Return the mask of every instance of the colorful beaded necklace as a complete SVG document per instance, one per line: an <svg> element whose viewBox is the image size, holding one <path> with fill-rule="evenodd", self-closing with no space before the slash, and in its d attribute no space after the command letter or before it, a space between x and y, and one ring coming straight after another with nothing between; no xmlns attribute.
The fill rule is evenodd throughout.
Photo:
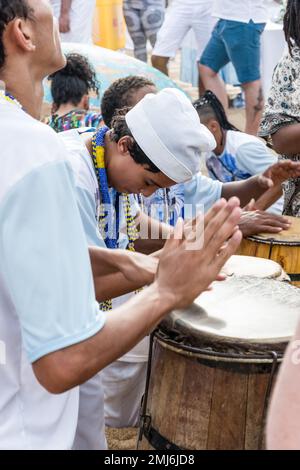
<svg viewBox="0 0 300 470"><path fill-rule="evenodd" d="M100 193L100 207L98 223L100 232L108 249L117 249L119 245L120 213L120 198L122 198L123 207L125 215L126 221L127 236L129 241L127 249L135 252L134 243L137 238L137 232L134 219L131 213L131 208L130 199L128 194L121 194L117 192L115 206L115 224L110 224L110 225L115 225L115 227L108 227L109 214L108 213L112 208L107 176L107 172L105 166L105 137L110 128L104 126L95 133L92 140L92 156ZM101 303L101 309L105 311L112 309L112 300Z"/></svg>
<svg viewBox="0 0 300 470"><path fill-rule="evenodd" d="M15 105L22 109L23 109L22 105L20 103L14 96L7 92L3 90L0 90L0 96L2 96L4 100L5 100L10 103Z"/></svg>

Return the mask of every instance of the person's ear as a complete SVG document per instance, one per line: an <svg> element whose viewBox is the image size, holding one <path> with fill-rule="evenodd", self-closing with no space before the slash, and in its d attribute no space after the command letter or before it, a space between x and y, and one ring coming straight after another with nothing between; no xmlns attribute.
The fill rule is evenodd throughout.
<svg viewBox="0 0 300 470"><path fill-rule="evenodd" d="M11 33L13 42L20 48L24 51L29 52L34 52L36 49L35 40L31 22L27 19L18 18L13 21L11 26L10 33Z"/></svg>
<svg viewBox="0 0 300 470"><path fill-rule="evenodd" d="M207 128L211 131L213 135L215 135L219 133L221 129L220 125L217 120L213 119L212 119L206 124Z"/></svg>
<svg viewBox="0 0 300 470"><path fill-rule="evenodd" d="M118 142L118 149L121 154L125 156L131 155L130 154L129 149L130 149L133 143L133 138L129 136L123 136Z"/></svg>
<svg viewBox="0 0 300 470"><path fill-rule="evenodd" d="M86 111L88 111L90 108L89 95L84 95L82 99L82 105L80 107Z"/></svg>

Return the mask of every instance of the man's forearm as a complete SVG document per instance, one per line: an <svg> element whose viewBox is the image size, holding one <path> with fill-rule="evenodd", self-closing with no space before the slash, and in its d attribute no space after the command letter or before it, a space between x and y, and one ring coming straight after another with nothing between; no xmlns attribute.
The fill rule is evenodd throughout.
<svg viewBox="0 0 300 470"><path fill-rule="evenodd" d="M162 249L166 241L170 236L173 231L173 227L167 224L152 218L141 212L136 220L136 226L139 233L139 237L135 243L135 249L139 252L145 254L151 254Z"/></svg>
<svg viewBox="0 0 300 470"><path fill-rule="evenodd" d="M272 135L272 140L275 151L280 154L295 155L300 153L300 124L291 124L284 127L280 128L277 132Z"/></svg>
<svg viewBox="0 0 300 470"><path fill-rule="evenodd" d="M87 381L105 367L127 352L153 329L174 306L174 298L165 296L159 289L157 284L153 284L121 307L108 313L106 323L103 329L90 339L46 356L36 362L33 366L35 374L42 385L49 391L53 393L61 393ZM52 369L51 378L47 372Z"/></svg>
<svg viewBox="0 0 300 470"><path fill-rule="evenodd" d="M264 192L262 196L259 197L255 203L255 209L262 210L266 210L276 202L282 195L282 188L281 186L278 186L271 188L265 192Z"/></svg>
<svg viewBox="0 0 300 470"><path fill-rule="evenodd" d="M227 200L233 196L239 197L242 207L249 203L252 198L257 199L267 190L262 187L257 176L254 176L246 180L236 182L228 183L224 183L222 187L222 196Z"/></svg>
<svg viewBox="0 0 300 470"><path fill-rule="evenodd" d="M109 275L114 274L121 271L121 267L125 259L128 255L125 250L108 250L107 248L89 247L89 251L91 263L93 274L94 279Z"/></svg>
<svg viewBox="0 0 300 470"><path fill-rule="evenodd" d="M112 274L98 278L94 278L95 292L96 298L98 302L102 302L107 300L116 298L123 295L133 292L145 286L143 283L134 283L127 280L122 273L118 273Z"/></svg>
<svg viewBox="0 0 300 470"><path fill-rule="evenodd" d="M61 5L61 9L60 14L63 15L69 14L71 8L72 2L72 0L62 0Z"/></svg>

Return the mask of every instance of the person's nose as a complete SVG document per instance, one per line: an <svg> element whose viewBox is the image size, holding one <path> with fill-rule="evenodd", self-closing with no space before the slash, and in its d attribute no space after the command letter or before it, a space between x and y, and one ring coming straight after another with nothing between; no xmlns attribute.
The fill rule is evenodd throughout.
<svg viewBox="0 0 300 470"><path fill-rule="evenodd" d="M142 190L141 189L141 194L145 197L149 197L155 192L155 188L147 188Z"/></svg>

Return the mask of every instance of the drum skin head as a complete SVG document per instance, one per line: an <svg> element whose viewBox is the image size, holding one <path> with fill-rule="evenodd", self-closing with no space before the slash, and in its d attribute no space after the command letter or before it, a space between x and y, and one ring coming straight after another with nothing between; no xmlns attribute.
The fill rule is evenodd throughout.
<svg viewBox="0 0 300 470"><path fill-rule="evenodd" d="M274 261L250 256L245 256L233 255L227 262L222 269L221 273L227 276L234 276L243 277L247 276L261 278L267 278L272 279L279 278L282 274L282 268L279 264Z"/></svg>
<svg viewBox="0 0 300 470"><path fill-rule="evenodd" d="M181 335L193 346L217 349L222 347L255 351L262 351L269 350L282 351L294 333L300 316L300 291L287 283L276 280L255 278L245 276L228 278L222 282L214 282L212 291L203 293L188 309L174 311L162 322L161 326L163 330Z"/></svg>

